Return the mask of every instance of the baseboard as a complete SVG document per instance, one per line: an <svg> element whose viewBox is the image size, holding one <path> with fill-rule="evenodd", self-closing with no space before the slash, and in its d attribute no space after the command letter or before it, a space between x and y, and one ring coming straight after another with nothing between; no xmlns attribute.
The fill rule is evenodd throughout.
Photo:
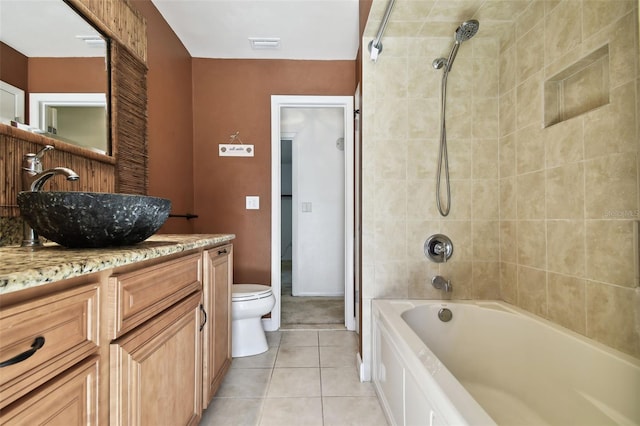
<svg viewBox="0 0 640 426"><path fill-rule="evenodd" d="M363 364L362 359L360 353L356 353L356 366L358 373L359 378L361 382L369 381L367 379L366 381L365 369L364 362Z"/></svg>

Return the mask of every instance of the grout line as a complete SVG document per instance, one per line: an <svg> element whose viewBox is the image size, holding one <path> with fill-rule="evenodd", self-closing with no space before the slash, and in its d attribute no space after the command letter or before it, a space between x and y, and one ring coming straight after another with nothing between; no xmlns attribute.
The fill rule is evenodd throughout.
<svg viewBox="0 0 640 426"><path fill-rule="evenodd" d="M318 354L319 376L320 395L321 413L321 417L322 423L324 426L325 418L325 412L323 391L322 380L323 375L322 372L322 366L320 346L319 337L319 332L318 334Z"/></svg>

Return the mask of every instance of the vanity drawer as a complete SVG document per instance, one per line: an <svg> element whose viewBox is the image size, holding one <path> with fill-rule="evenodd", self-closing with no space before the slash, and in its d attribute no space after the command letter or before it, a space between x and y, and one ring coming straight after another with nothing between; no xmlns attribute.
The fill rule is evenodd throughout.
<svg viewBox="0 0 640 426"><path fill-rule="evenodd" d="M110 339L116 339L194 292L201 290L201 255L198 253L126 273L113 275L109 279L110 304L115 310L111 316L109 335Z"/></svg>
<svg viewBox="0 0 640 426"><path fill-rule="evenodd" d="M0 362L4 364L0 369L0 408L5 406L98 350L98 333L99 283L88 285L0 310Z"/></svg>
<svg viewBox="0 0 640 426"><path fill-rule="evenodd" d="M45 384L14 404L0 411L0 424L7 426L14 425L69 425L98 425L99 376L99 357L94 356Z"/></svg>

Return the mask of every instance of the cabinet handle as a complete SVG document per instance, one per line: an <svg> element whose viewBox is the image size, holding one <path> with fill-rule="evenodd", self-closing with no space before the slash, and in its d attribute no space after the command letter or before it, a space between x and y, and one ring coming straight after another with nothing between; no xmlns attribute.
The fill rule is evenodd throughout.
<svg viewBox="0 0 640 426"><path fill-rule="evenodd" d="M218 255L226 254L227 253L227 249L225 248L226 249L218 250Z"/></svg>
<svg viewBox="0 0 640 426"><path fill-rule="evenodd" d="M6 361L0 363L0 368L8 366L19 363L27 359L33 355L37 350L43 347L45 342L45 338L41 336L35 337L35 339L30 349Z"/></svg>
<svg viewBox="0 0 640 426"><path fill-rule="evenodd" d="M200 309L202 312L204 316L203 322L202 322L200 326L199 331L202 331L207 321L207 314L204 308L203 304L200 304Z"/></svg>

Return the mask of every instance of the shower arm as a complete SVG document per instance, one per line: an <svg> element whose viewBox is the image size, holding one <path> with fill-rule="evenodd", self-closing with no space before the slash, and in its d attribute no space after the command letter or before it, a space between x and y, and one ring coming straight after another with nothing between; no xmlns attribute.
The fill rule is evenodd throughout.
<svg viewBox="0 0 640 426"><path fill-rule="evenodd" d="M382 37L386 28L392 10L396 0L389 0L388 4L377 34L375 38L369 43L368 48L370 53L370 57L372 61L376 62L379 54L382 50L383 46L381 42Z"/></svg>

